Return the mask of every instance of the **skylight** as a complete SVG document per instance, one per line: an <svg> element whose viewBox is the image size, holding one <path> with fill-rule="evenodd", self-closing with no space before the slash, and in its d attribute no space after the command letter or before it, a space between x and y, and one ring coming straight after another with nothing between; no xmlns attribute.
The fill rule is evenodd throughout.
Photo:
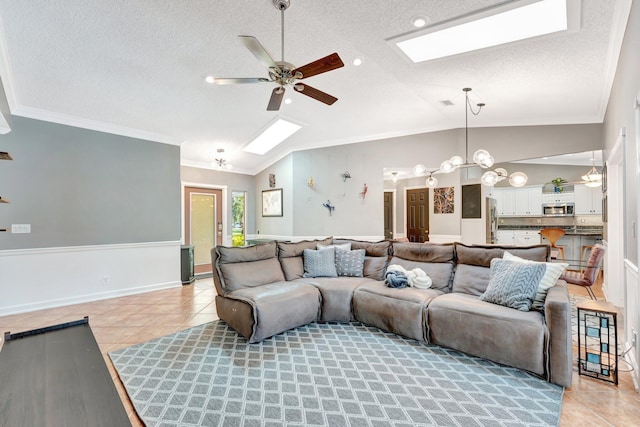
<svg viewBox="0 0 640 427"><path fill-rule="evenodd" d="M281 118L279 118L274 122L251 142L242 151L263 155L285 140L300 129L300 125L290 122Z"/></svg>
<svg viewBox="0 0 640 427"><path fill-rule="evenodd" d="M472 51L547 34L568 30L566 0L542 0L513 9L488 15L484 13L448 22L442 25L434 26L420 32L418 36L402 36L400 41L392 40L414 63L426 61Z"/></svg>

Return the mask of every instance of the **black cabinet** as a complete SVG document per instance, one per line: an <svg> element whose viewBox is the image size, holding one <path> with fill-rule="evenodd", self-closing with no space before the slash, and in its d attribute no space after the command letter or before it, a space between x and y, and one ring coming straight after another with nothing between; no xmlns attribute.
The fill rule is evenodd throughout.
<svg viewBox="0 0 640 427"><path fill-rule="evenodd" d="M182 245L181 248L181 280L183 285L190 284L195 281L194 266L194 246Z"/></svg>

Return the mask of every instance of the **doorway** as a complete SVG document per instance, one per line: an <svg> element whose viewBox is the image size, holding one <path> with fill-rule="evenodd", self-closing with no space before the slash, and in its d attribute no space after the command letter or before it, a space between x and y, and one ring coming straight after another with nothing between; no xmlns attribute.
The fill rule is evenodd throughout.
<svg viewBox="0 0 640 427"><path fill-rule="evenodd" d="M418 188L416 189L406 189L406 195L407 237L410 242L424 242L428 241L429 225L428 204L429 194L429 188Z"/></svg>
<svg viewBox="0 0 640 427"><path fill-rule="evenodd" d="M245 232L246 209L246 192L242 191L232 191L232 246L245 246L245 238L246 230Z"/></svg>
<svg viewBox="0 0 640 427"><path fill-rule="evenodd" d="M384 236L385 240L394 240L393 226L394 222L393 200L394 196L394 192L388 191L384 191Z"/></svg>
<svg viewBox="0 0 640 427"><path fill-rule="evenodd" d="M222 244L223 231L222 212L222 191L218 189L191 187L186 186L184 190L185 222L184 239L186 245L194 246L194 274L212 273L210 250L214 247Z"/></svg>

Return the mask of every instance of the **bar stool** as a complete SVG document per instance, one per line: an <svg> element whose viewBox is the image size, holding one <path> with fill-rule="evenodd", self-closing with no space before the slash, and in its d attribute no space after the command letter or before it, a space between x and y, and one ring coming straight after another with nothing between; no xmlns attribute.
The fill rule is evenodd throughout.
<svg viewBox="0 0 640 427"><path fill-rule="evenodd" d="M589 256L583 273L573 271L565 270L559 278L570 284L581 286L586 289L591 299L597 300L592 288L598 277L605 252L604 246L600 244L595 244L589 254Z"/></svg>
<svg viewBox="0 0 640 427"><path fill-rule="evenodd" d="M586 267L588 258L586 257L591 253L589 252L593 249L593 245L583 245L582 248L580 269L583 274Z"/></svg>
<svg viewBox="0 0 640 427"><path fill-rule="evenodd" d="M555 243L567 233L564 229L556 228L545 228L540 231L540 233L550 244L553 252L554 249L557 250L559 255L560 255L563 262L566 262L565 255L564 246L562 245L559 246Z"/></svg>

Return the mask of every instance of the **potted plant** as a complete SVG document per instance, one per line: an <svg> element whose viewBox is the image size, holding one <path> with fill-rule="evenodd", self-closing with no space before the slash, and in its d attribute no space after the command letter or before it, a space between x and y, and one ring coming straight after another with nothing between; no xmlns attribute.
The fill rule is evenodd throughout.
<svg viewBox="0 0 640 427"><path fill-rule="evenodd" d="M548 183L550 183L554 185L554 192L563 192L564 188L563 189L563 185L567 183L568 181L560 177L556 177L558 178L555 178Z"/></svg>

